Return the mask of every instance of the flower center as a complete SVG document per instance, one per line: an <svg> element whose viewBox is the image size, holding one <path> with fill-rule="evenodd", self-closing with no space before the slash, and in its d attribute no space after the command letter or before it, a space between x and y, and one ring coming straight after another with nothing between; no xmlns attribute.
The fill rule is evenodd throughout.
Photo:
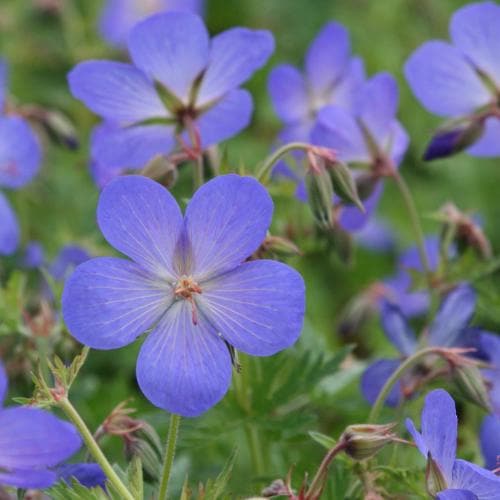
<svg viewBox="0 0 500 500"><path fill-rule="evenodd" d="M197 313L196 306L193 295L202 293L202 289L198 284L192 277L187 277L183 276L176 284L174 290L174 294L177 299L182 299L186 300L191 303L192 313L192 320L195 325L198 323L198 317Z"/></svg>

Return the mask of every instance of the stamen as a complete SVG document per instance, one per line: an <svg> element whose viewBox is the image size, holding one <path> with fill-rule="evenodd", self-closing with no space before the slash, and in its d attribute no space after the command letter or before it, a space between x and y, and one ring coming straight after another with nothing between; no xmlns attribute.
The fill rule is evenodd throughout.
<svg viewBox="0 0 500 500"><path fill-rule="evenodd" d="M192 321L194 325L198 325L198 317L195 300L194 299L193 294L197 293L201 295L202 290L198 284L190 277L182 277L177 284L174 290L174 294L176 298L181 298L187 300L191 304L192 312Z"/></svg>

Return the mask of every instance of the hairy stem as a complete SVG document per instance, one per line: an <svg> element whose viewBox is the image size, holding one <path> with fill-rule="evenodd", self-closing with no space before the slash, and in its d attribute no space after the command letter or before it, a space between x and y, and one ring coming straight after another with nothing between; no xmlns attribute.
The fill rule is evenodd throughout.
<svg viewBox="0 0 500 500"><path fill-rule="evenodd" d="M77 428L81 435L88 449L96 461L100 466L108 479L122 498L125 500L135 500L133 496L118 476L95 440L92 434L75 408L67 398L62 398L57 402L66 415Z"/></svg>
<svg viewBox="0 0 500 500"><path fill-rule="evenodd" d="M178 414L172 414L171 416L166 445L160 485L158 496L158 500L166 500L168 495L168 486L175 454L179 427L181 418Z"/></svg>

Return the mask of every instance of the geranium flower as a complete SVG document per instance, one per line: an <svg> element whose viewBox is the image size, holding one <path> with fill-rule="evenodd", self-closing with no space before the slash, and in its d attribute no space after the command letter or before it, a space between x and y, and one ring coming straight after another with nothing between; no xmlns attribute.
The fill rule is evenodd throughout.
<svg viewBox="0 0 500 500"><path fill-rule="evenodd" d="M407 429L412 436L418 449L427 460L432 462L428 465L434 478L440 477L439 483L445 483L436 486L437 491L431 492L439 500L462 500L466 499L493 500L500 498L500 478L491 472L467 461L456 458L456 450L458 421L454 401L448 393L440 388L427 394L421 417L421 433L417 431L412 420L406 419Z"/></svg>
<svg viewBox="0 0 500 500"><path fill-rule="evenodd" d="M59 419L48 412L40 409L28 407L1 407L7 391L8 380L4 368L0 362L0 485L12 486L19 488L43 488L51 486L58 478L57 472L53 469L76 452L81 447L81 440L77 431L72 425Z"/></svg>
<svg viewBox="0 0 500 500"><path fill-rule="evenodd" d="M238 87L266 62L274 49L273 37L269 32L239 28L230 29L210 39L201 17L185 12L169 12L152 16L134 26L128 38L128 48L133 64L109 61L86 61L79 64L70 72L68 79L72 94L105 120L92 136L92 161L104 168L114 171L121 168L141 168L156 155L167 154L173 149L177 141L198 152L233 136L248 125L253 106L250 94Z"/></svg>
<svg viewBox="0 0 500 500"><path fill-rule="evenodd" d="M304 311L304 285L300 274L284 264L269 260L245 261L263 241L271 221L274 204L266 191L254 178L226 175L215 178L201 187L192 198L183 217L175 200L164 187L146 177L126 176L113 180L102 192L97 211L98 225L109 243L132 260L109 257L91 259L78 267L66 283L62 301L63 315L71 334L84 344L97 349L115 349L129 344L146 331L150 331L141 349L137 363L137 380L144 394L156 406L184 416L197 416L218 402L228 390L231 377L231 355L228 346L252 355L265 356L273 354L293 344L300 334Z"/></svg>
<svg viewBox="0 0 500 500"><path fill-rule="evenodd" d="M127 36L133 26L147 16L162 11L186 11L201 14L203 9L203 0L107 0L102 12L99 25L102 36L109 43L118 47L126 47Z"/></svg>
<svg viewBox="0 0 500 500"><path fill-rule="evenodd" d="M426 152L426 160L446 156L463 149L473 156L486 157L500 155L500 64L498 55L500 51L500 6L493 2L488 1L467 5L457 10L451 18L450 27L451 44L445 41L437 40L426 42L411 55L405 66L405 76L412 90L423 106L431 112L437 115L454 119L444 130L437 133Z"/></svg>
<svg viewBox="0 0 500 500"><path fill-rule="evenodd" d="M425 343L430 346L441 347L463 347L470 342L470 331L467 327L474 313L476 301L475 291L469 285L463 284L458 286L444 298L436 315L426 334ZM396 348L403 359L415 353L418 348L418 342L416 336L399 307L385 300L381 307L381 321L383 330L388 339ZM363 374L361 380L361 390L367 401L373 404L385 383L390 376L401 364L401 359L381 359L370 365ZM397 406L403 396L408 396L405 392L405 378L402 379L394 387L385 403L389 406Z"/></svg>
<svg viewBox="0 0 500 500"><path fill-rule="evenodd" d="M7 86L7 64L0 59L0 188L19 189L31 181L39 169L41 158L41 149L37 138L26 121L20 117L5 115L5 109ZM0 255L9 255L15 251L19 243L19 228L16 216L6 197L0 191Z"/></svg>

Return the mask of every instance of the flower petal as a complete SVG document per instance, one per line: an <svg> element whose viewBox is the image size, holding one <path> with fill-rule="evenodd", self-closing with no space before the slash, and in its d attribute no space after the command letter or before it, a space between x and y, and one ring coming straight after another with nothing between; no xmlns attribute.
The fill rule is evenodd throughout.
<svg viewBox="0 0 500 500"><path fill-rule="evenodd" d="M49 470L29 470L17 469L2 473L0 468L0 485L10 486L18 488L46 488L53 485L57 478L56 473Z"/></svg>
<svg viewBox="0 0 500 500"><path fill-rule="evenodd" d="M380 392L387 381L392 374L401 364L399 360L393 359L383 359L375 361L363 373L360 381L361 391L365 399L373 406ZM396 407L402 399L401 388L401 384L398 380L386 399L385 404L390 407Z"/></svg>
<svg viewBox="0 0 500 500"><path fill-rule="evenodd" d="M357 96L366 78L365 73L364 63L362 59L358 57L352 57L349 62L343 73L341 80L333 88L329 99L329 103L341 106L346 108L352 110Z"/></svg>
<svg viewBox="0 0 500 500"><path fill-rule="evenodd" d="M7 61L0 57L0 113L3 113L3 110L8 90L8 77L9 73Z"/></svg>
<svg viewBox="0 0 500 500"><path fill-rule="evenodd" d="M339 106L327 106L319 111L316 124L312 132L312 140L314 144L334 149L337 153L340 159L346 162L370 163L370 155L361 131L353 115L345 109Z"/></svg>
<svg viewBox="0 0 500 500"><path fill-rule="evenodd" d="M75 245L66 245L61 250L50 266L48 270L53 279L57 281L62 281L68 278L70 274L76 266L90 259L91 255L82 247Z"/></svg>
<svg viewBox="0 0 500 500"><path fill-rule="evenodd" d="M457 489L447 489L443 491L438 493L435 500L477 500L477 496L467 490Z"/></svg>
<svg viewBox="0 0 500 500"><path fill-rule="evenodd" d="M185 12L168 12L154 15L136 24L129 34L128 45L130 54L135 65L140 69L152 80L160 82L171 92L187 105L191 90L196 79L207 65L209 54L209 35L201 18L194 14Z"/></svg>
<svg viewBox="0 0 500 500"><path fill-rule="evenodd" d="M388 73L379 73L366 82L361 89L360 94L356 103L356 116L360 119L379 148L383 149L384 140L391 133L393 124L397 110L399 98L397 84L394 78Z"/></svg>
<svg viewBox="0 0 500 500"><path fill-rule="evenodd" d="M201 142L204 149L214 144L216 144L230 138L238 133L249 125L253 109L253 103L250 93L245 90L238 89L227 93L223 98L201 115L197 122L198 129L201 137Z"/></svg>
<svg viewBox="0 0 500 500"><path fill-rule="evenodd" d="M485 467L492 470L498 468L500 464L500 417L496 415L488 415L483 420L480 431L480 441L481 449L485 462Z"/></svg>
<svg viewBox="0 0 500 500"><path fill-rule="evenodd" d="M457 428L458 424L454 401L448 393L441 389L436 389L426 395L421 418L422 439L422 443L415 441L422 454L427 458L427 453L424 454L425 450L424 445L441 470L449 485L451 483L453 464L455 460L457 436Z"/></svg>
<svg viewBox="0 0 500 500"><path fill-rule="evenodd" d="M216 328L223 338L240 351L257 356L271 355L294 344L300 335L303 322L305 303L304 283L300 274L290 267L279 262L268 260L258 260L242 264L234 270L212 279L201 285L203 292L197 300L203 313Z"/></svg>
<svg viewBox="0 0 500 500"><path fill-rule="evenodd" d="M474 66L487 75L495 83L498 89L500 85L500 62L498 54L500 53L500 7L492 2L482 2L467 5L459 9L453 14L450 24L450 33L453 43L464 53Z"/></svg>
<svg viewBox="0 0 500 500"><path fill-rule="evenodd" d="M15 251L19 243L20 234L19 233L19 227L16 216L7 199L0 192L0 255L10 255Z"/></svg>
<svg viewBox="0 0 500 500"><path fill-rule="evenodd" d="M410 141L408 134L399 121L395 120L391 124L389 133L387 137L387 143L384 149L388 149L388 153L397 167L401 163L408 148Z"/></svg>
<svg viewBox="0 0 500 500"><path fill-rule="evenodd" d="M365 213L363 212L357 207L353 205L344 205L340 213L339 223L343 229L349 232L356 232L362 229L366 225L377 208L383 191L383 185L380 181L372 193L364 202Z"/></svg>
<svg viewBox="0 0 500 500"><path fill-rule="evenodd" d="M500 156L500 119L491 117L485 121L485 129L480 137L472 146L467 149L467 153L473 156L480 157L495 157Z"/></svg>
<svg viewBox="0 0 500 500"><path fill-rule="evenodd" d="M227 391L231 380L231 360L228 348L212 326L199 314L197 324L193 324L193 315L191 305L187 300L180 300L175 302L155 328L149 335L142 346L137 362L137 380L142 391L153 404L172 413L188 417L195 417L206 411L220 401Z"/></svg>
<svg viewBox="0 0 500 500"><path fill-rule="evenodd" d="M307 52L305 60L305 66L308 82L314 94L323 94L333 87L335 83L341 79L346 68L349 62L350 48L350 44L348 31L341 24L334 22L329 22L322 29L311 44Z"/></svg>
<svg viewBox="0 0 500 500"><path fill-rule="evenodd" d="M202 106L221 97L227 92L236 88L251 77L253 73L264 65L274 51L274 40L272 35L269 31L259 30L254 30L236 27L228 30L214 37L211 43L209 63L203 76L196 100L196 106Z"/></svg>
<svg viewBox="0 0 500 500"><path fill-rule="evenodd" d="M453 469L452 487L458 488L470 491L480 500L498 500L500 497L500 478L491 472L476 465L461 459L457 459L454 464Z"/></svg>
<svg viewBox="0 0 500 500"><path fill-rule="evenodd" d="M233 269L247 258L257 249L264 239L272 219L273 205L272 200L265 188L253 178L230 174L217 177L206 183L195 193L186 210L185 223L188 240L190 247L185 273L194 275L198 281L203 281L211 277Z"/></svg>
<svg viewBox="0 0 500 500"><path fill-rule="evenodd" d="M4 186L12 189L20 188L32 180L39 168L41 160L41 149L37 138L30 127L25 120L17 117L0 117L0 186Z"/></svg>
<svg viewBox="0 0 500 500"><path fill-rule="evenodd" d="M64 481L69 484L75 479L81 484L87 488L91 488L100 487L104 489L106 484L107 478L100 466L96 463L76 463L74 464L64 464L58 467L57 470L58 479Z"/></svg>
<svg viewBox="0 0 500 500"><path fill-rule="evenodd" d="M283 122L288 123L292 123L300 120L306 118L309 110L306 85L302 74L294 67L290 65L279 65L271 71L268 81L268 90L276 113Z"/></svg>
<svg viewBox="0 0 500 500"><path fill-rule="evenodd" d="M3 365L1 361L0 362L0 412L6 396L8 388L8 379L7 374Z"/></svg>
<svg viewBox="0 0 500 500"><path fill-rule="evenodd" d="M447 347L455 345L459 339L461 334L468 325L474 313L476 302L476 293L469 285L459 285L445 297L429 329L429 344L434 346Z"/></svg>
<svg viewBox="0 0 500 500"><path fill-rule="evenodd" d="M415 352L417 345L417 340L414 333L403 314L400 308L384 300L381 307L381 321L384 332L388 338L396 347L400 353L406 356L410 356Z"/></svg>
<svg viewBox="0 0 500 500"><path fill-rule="evenodd" d="M175 199L168 190L153 180L140 176L123 176L112 181L102 190L97 209L97 218L99 226L106 240L115 248L129 257L154 275L164 278L172 279L177 273L175 257L181 235L183 224L182 214Z"/></svg>
<svg viewBox="0 0 500 500"><path fill-rule="evenodd" d="M72 95L86 104L85 105L95 113L108 120L123 124L130 124L153 118L167 117L168 114L153 85L146 75L132 65L119 62L99 60L80 62L68 75L68 81Z"/></svg>
<svg viewBox="0 0 500 500"><path fill-rule="evenodd" d="M175 143L173 127L161 125L146 125L123 128L108 122L94 128L91 139L91 152L93 161L101 165L103 169L108 169L115 173L117 169L135 169L142 168L157 155L166 154L172 150Z"/></svg>
<svg viewBox="0 0 500 500"><path fill-rule="evenodd" d="M81 447L81 440L77 431L71 424L57 418L49 412L37 408L25 407L6 408L0 411L0 469L22 469L52 467L74 454Z"/></svg>
<svg viewBox="0 0 500 500"><path fill-rule="evenodd" d="M173 301L173 290L167 282L160 282L133 262L111 257L101 257L89 260L77 267L65 286L62 299L62 308L64 319L71 334L82 343L96 349L112 349L127 345L155 323Z"/></svg>
<svg viewBox="0 0 500 500"><path fill-rule="evenodd" d="M458 49L448 43L440 41L428 41L415 51L406 62L404 70L406 78L415 95L429 111L438 115L448 117L454 117L470 113L492 100L492 96L472 67Z"/></svg>

